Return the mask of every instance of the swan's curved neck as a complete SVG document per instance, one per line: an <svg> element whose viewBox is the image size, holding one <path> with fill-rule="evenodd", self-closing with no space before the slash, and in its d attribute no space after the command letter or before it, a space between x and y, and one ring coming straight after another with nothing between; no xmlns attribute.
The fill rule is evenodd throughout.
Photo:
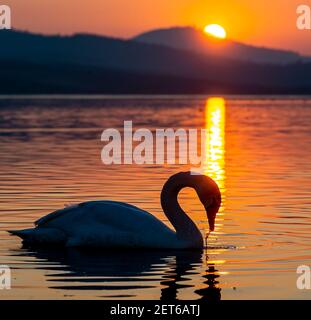
<svg viewBox="0 0 311 320"><path fill-rule="evenodd" d="M186 187L196 188L190 176L189 178L181 180L177 178L172 178L167 181L163 187L161 194L161 204L164 212L167 217L176 230L176 233L179 239L188 241L194 244L199 247L203 247L203 239L201 233L195 224L183 210L180 206L178 202L178 195L181 190Z"/></svg>

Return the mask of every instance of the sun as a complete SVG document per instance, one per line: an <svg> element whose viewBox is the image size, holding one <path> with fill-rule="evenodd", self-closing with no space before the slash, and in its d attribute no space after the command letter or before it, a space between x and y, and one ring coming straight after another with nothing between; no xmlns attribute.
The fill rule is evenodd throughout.
<svg viewBox="0 0 311 320"><path fill-rule="evenodd" d="M211 25L207 25L204 29L204 32L207 33L207 34L217 38L224 39L227 37L227 34L224 28L221 26L217 24L209 24Z"/></svg>

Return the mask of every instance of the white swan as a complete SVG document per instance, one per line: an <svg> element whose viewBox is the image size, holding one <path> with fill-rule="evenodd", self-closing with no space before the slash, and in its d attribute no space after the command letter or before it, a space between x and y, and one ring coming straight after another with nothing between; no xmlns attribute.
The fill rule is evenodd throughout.
<svg viewBox="0 0 311 320"><path fill-rule="evenodd" d="M36 227L31 229L8 231L12 234L19 236L24 240L24 244L33 245L56 245L70 247L132 248L151 248L174 249L200 248L204 246L202 235L193 221L187 216L178 203L178 193L185 187L190 187L195 189L206 211L210 229L214 230L215 218L221 203L221 196L217 184L209 177L202 175L193 175L188 172L182 172L171 176L165 184L161 193L161 204L164 212L171 223L175 227L176 233L159 220L149 213L134 206L125 203L112 201L90 201L56 211L45 216L35 222Z"/></svg>

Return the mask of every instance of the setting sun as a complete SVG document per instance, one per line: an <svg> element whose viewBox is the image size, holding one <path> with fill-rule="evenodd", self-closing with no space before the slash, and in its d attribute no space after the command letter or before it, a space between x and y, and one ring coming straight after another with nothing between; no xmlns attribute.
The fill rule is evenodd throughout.
<svg viewBox="0 0 311 320"><path fill-rule="evenodd" d="M211 25L207 25L204 29L204 32L212 36L217 38L224 39L226 38L227 34L224 28L221 26L217 24L209 24Z"/></svg>

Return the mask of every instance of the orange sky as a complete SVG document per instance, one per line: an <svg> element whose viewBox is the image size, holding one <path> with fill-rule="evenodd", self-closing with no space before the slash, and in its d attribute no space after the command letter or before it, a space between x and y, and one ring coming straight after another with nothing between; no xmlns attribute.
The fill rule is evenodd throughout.
<svg viewBox="0 0 311 320"><path fill-rule="evenodd" d="M201 27L209 23L218 23L224 26L230 38L247 43L258 45L291 49L311 55L311 30L299 31L296 27L296 9L299 4L306 4L311 6L311 0L231 0L113 0L31 0L4 0L0 3L10 5L12 10L12 23L14 28L46 33L60 33L65 34L77 32L87 32L122 37L128 37L150 29L180 25L190 25Z"/></svg>

